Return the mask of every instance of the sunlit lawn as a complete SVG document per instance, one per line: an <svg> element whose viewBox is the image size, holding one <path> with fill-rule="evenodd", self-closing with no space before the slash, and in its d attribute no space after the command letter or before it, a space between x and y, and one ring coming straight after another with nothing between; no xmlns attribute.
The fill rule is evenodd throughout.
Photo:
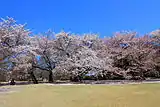
<svg viewBox="0 0 160 107"><path fill-rule="evenodd" d="M55 86L39 85L35 85L21 86L21 89L17 92L5 94L0 94L0 107L160 107L160 84L142 84L140 85L120 85L115 86L99 85L91 85L63 86Z"/></svg>

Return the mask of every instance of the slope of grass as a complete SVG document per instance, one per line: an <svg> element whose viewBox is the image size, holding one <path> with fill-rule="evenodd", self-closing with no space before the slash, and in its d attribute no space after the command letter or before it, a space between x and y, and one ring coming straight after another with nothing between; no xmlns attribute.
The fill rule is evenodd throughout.
<svg viewBox="0 0 160 107"><path fill-rule="evenodd" d="M159 107L160 105L160 84L142 84L140 85L130 85L110 86L100 85L72 86L54 86L40 85L36 85L20 86L23 88L18 92L6 94L0 94L0 107Z"/></svg>

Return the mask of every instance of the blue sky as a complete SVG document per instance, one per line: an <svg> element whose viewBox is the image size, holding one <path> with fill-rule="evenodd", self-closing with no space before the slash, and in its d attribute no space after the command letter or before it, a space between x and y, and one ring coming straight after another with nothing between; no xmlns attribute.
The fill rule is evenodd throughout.
<svg viewBox="0 0 160 107"><path fill-rule="evenodd" d="M159 28L160 22L160 13L159 15L160 8L159 3L160 5L160 0L1 0L0 13L0 17L4 17L9 16L14 18L20 23L27 23L29 28L35 33L44 32L51 28L53 31L58 32L64 29L64 31L70 31L73 33L77 33L81 34L86 33L100 33L101 37L106 36L111 36L114 32L124 30L131 30L136 31L142 34L147 33L151 31Z"/></svg>

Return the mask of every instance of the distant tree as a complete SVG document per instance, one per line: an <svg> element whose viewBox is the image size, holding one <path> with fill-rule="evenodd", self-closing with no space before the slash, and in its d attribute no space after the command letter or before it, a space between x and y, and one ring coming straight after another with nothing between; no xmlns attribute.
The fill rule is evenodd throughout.
<svg viewBox="0 0 160 107"><path fill-rule="evenodd" d="M125 75L131 75L133 79L137 79L135 78L138 77L142 79L144 78L144 73L148 72L147 71L146 69L147 69L145 65L149 59L149 55L152 53L152 49L151 38L147 35L146 35L142 37L136 37L137 35L137 33L133 32L121 32L123 33L118 33L113 37L109 39L106 40L106 45L109 47L111 56L113 58L114 62L114 67L117 67L123 70L121 71L124 71Z"/></svg>

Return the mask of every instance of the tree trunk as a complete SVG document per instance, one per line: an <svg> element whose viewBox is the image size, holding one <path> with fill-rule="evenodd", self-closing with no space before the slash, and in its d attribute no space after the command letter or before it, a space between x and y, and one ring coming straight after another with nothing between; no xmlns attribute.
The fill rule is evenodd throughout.
<svg viewBox="0 0 160 107"><path fill-rule="evenodd" d="M47 82L52 83L53 83L53 75L52 71L49 71L49 81Z"/></svg>
<svg viewBox="0 0 160 107"><path fill-rule="evenodd" d="M32 71L29 73L32 80L34 84L38 84L38 82L35 76L33 71Z"/></svg>

